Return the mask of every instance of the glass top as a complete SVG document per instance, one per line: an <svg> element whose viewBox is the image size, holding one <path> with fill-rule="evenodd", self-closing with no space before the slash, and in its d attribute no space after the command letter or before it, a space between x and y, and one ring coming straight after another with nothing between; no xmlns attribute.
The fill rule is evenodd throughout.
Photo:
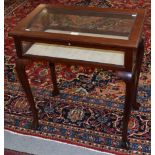
<svg viewBox="0 0 155 155"><path fill-rule="evenodd" d="M41 31L53 33L57 33L73 35L78 35L96 37L98 37L120 39L128 40L130 36L131 31L135 21L137 14L126 13L106 12L96 12L80 10L68 10L44 8L41 12L36 15L28 25L25 30L28 31Z"/></svg>

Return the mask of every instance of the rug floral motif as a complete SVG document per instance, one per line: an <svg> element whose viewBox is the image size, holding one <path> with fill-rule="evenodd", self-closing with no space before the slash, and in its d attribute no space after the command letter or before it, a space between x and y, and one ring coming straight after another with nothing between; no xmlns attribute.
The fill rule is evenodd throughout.
<svg viewBox="0 0 155 155"><path fill-rule="evenodd" d="M5 129L24 134L32 135L60 141L86 147L102 151L111 152L115 154L150 154L150 125L151 127L150 118L150 54L150 0L121 0L117 1L111 0L107 1L95 0L57 0L53 1L47 0L32 1L28 0L18 6L15 10L11 11L5 15ZM94 68L72 65L56 64L56 68L58 81L58 86L60 90L60 95L53 97L52 92L53 87L51 83L50 74L48 64L41 62L35 62L27 66L27 73L32 90L35 97L36 106L39 112L39 126L37 130L30 130L30 124L32 120L32 114L23 90L18 80L15 69L15 63L16 55L13 40L12 38L8 37L8 32L12 30L18 22L36 7L39 3L48 3L78 6L124 8L146 8L147 12L146 17L143 34L145 38L145 53L141 70L138 92L137 101L141 103L141 107L139 111L132 111L129 126L128 134L130 142L130 150L121 149L121 140L122 114L124 106L124 96L125 86L124 82L117 78L113 72L105 70L101 68Z"/></svg>

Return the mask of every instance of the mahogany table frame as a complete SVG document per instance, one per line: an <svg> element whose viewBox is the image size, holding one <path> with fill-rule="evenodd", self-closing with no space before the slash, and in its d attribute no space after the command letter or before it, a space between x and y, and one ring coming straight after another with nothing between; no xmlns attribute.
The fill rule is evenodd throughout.
<svg viewBox="0 0 155 155"><path fill-rule="evenodd" d="M26 94L28 100L33 114L33 118L32 127L36 129L38 125L38 113L35 104L34 100L28 80L25 70L26 65L33 61L38 60L49 61L49 65L51 72L51 76L53 84L53 95L60 94L57 86L55 70L55 63L75 64L79 64L100 67L102 67L108 70L112 70L116 72L117 76L121 78L125 82L126 86L125 99L125 103L123 116L122 147L127 148L129 147L129 143L127 137L128 124L131 111L131 108L138 110L140 106L140 104L136 102L137 90L138 82L142 60L144 52L144 42L141 37L144 19L145 14L145 10L141 9L137 10L127 10L108 8L90 8L63 6L54 6L45 4L41 4L17 25L15 29L8 34L14 38L15 46L17 54L16 66L16 70L20 81ZM43 32L25 31L24 29L37 14L44 8L49 8L49 7L66 9L73 10L81 10L98 12L135 13L137 14L136 20L131 33L128 40L117 39L107 38L103 38L84 36L76 36L65 34L47 33ZM79 60L73 60L49 57L38 56L26 55L23 54L22 41L26 41L34 43L36 42L47 43L51 43L69 46L74 46L94 48L101 49L120 50L125 51L125 55L124 66L114 65L107 64L101 63L88 62ZM133 64L133 59L134 55L136 58L135 64Z"/></svg>

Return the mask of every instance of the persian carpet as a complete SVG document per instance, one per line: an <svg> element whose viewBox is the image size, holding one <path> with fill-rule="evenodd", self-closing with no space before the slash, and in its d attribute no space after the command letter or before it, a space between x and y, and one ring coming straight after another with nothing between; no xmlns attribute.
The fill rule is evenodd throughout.
<svg viewBox="0 0 155 155"><path fill-rule="evenodd" d="M150 98L150 36L150 0L121 0L117 1L113 0L106 1L102 0L40 0L36 1L26 0L22 3L21 2L15 10L5 13L5 129L19 133L37 136L73 144L98 150L118 154L136 154L145 155L150 154L151 150L150 141L151 141L150 134L151 124L150 115L151 111ZM41 62L35 62L27 67L27 72L32 90L35 97L36 106L39 112L39 122L40 124L37 130L30 130L30 124L32 120L32 114L23 90L16 75L15 66L15 61L16 57L13 39L8 37L8 32L12 30L18 22L36 7L39 3L48 3L78 6L124 8L130 8L134 9L139 8L146 8L147 12L144 28L143 35L145 38L145 52L140 77L137 100L141 103L141 107L139 111L132 111L129 127L128 134L130 142L130 150L121 149L121 126L122 114L124 106L124 98L125 84L110 71L106 71L102 68L93 68L81 66L68 66L61 64L56 64L56 69L58 81L58 86L60 90L60 95L53 97L52 94L52 87L48 65L48 64Z"/></svg>
<svg viewBox="0 0 155 155"><path fill-rule="evenodd" d="M30 154L24 153L10 150L6 149L5 150L4 155L32 155Z"/></svg>

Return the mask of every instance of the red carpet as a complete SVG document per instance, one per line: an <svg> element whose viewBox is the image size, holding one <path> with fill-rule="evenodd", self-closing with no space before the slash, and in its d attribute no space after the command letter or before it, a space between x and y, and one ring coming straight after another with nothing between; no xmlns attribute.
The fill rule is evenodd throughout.
<svg viewBox="0 0 155 155"><path fill-rule="evenodd" d="M24 153L11 150L5 149L4 151L4 155L32 155L30 154Z"/></svg>
<svg viewBox="0 0 155 155"><path fill-rule="evenodd" d="M56 0L58 1L42 0L34 1L26 0L24 2L11 4L17 7L5 12L5 129L6 129L20 133L62 141L73 144L108 152L112 152L116 154L150 154L150 107L150 28L150 0L141 0L137 1L133 0L121 0L117 1L111 0L107 2L103 0ZM115 77L113 73L105 71L101 68L92 68L80 66L66 66L61 64L57 64L56 68L58 79L58 86L61 91L60 95L56 97L52 97L51 90L52 88L50 80L48 65L41 62L35 62L27 67L27 72L39 112L40 127L36 130L30 130L30 124L32 116L27 100L16 76L15 67L15 61L16 57L13 40L12 38L8 38L8 32L13 29L16 24L40 3L51 3L56 4L60 3L65 5L106 7L121 8L147 8L147 14L144 28L145 46L145 54L141 71L137 100L141 103L141 107L139 111L132 111L129 127L130 150L124 150L120 148L121 142L121 122L124 103L124 83L119 79ZM75 116L70 115L74 110L76 114L77 109L80 114ZM76 123L71 117L76 117ZM5 10L9 10L8 6Z"/></svg>

